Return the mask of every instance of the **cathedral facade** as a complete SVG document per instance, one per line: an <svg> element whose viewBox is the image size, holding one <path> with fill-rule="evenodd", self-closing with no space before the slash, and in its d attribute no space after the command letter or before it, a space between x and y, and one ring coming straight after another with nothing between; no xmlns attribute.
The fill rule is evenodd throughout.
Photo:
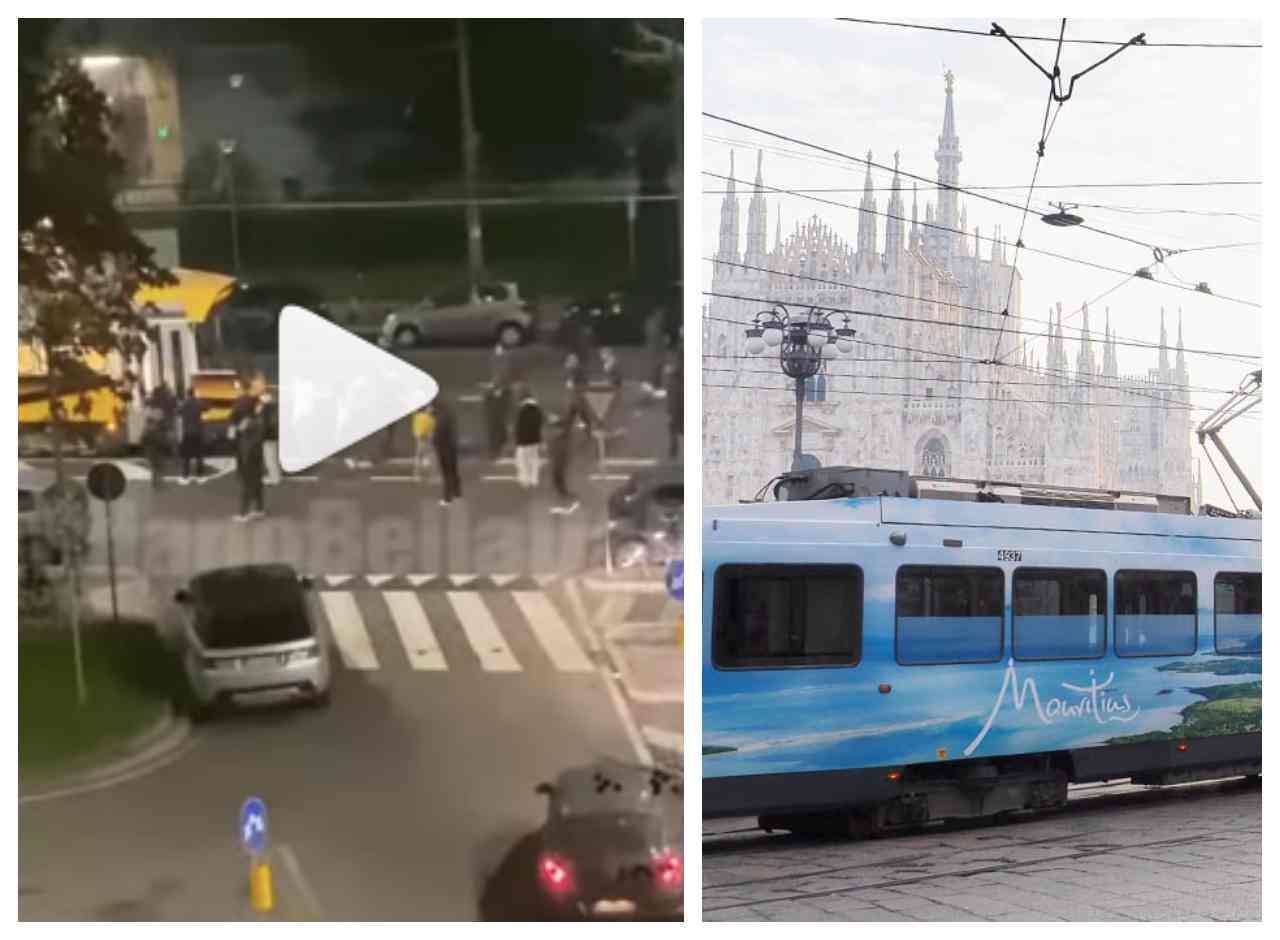
<svg viewBox="0 0 1280 940"><path fill-rule="evenodd" d="M856 224L855 244L815 214L784 237L779 220L770 248L762 155L757 153L755 182L749 196L744 243L731 154L730 179L721 207L719 237L703 319L703 431L704 499L707 506L749 499L772 477L791 468L795 417L794 384L781 373L776 350L748 356L745 331L758 313L780 303L793 315L834 308L833 323L857 330L853 353L825 361L821 373L806 384L801 448L825 466L848 465L895 469L923 475L1192 495L1190 403L1180 321L1171 364L1162 309L1158 361L1145 375L1121 374L1108 316L1095 344L1087 304L1064 339L1062 305L1029 328L1022 318L1021 275L1012 264L1013 250L1000 231L968 234L966 211L959 203L959 170L962 157L955 124L953 78L947 74L944 118L936 152L938 195L919 218L919 193L905 193L896 163L885 211L878 208L869 158ZM1047 349L1043 363L1028 348Z"/></svg>

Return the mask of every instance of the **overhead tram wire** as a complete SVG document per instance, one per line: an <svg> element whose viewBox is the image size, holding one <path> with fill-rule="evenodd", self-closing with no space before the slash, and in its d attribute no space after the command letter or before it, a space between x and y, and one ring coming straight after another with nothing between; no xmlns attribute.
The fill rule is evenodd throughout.
<svg viewBox="0 0 1280 940"><path fill-rule="evenodd" d="M788 306L817 306L837 313L960 329L998 332L1002 328L992 325L954 322L850 308L835 308L822 303L747 296L704 290L706 296ZM882 289L861 286L848 282L734 262L733 267L799 280L853 289L985 314L994 317L1002 316L1001 311L959 303L955 303ZM1245 365L1260 358L1259 355L1226 350L1194 348L1184 348L1184 354L1238 361ZM1112 342L1119 346L1157 351L1161 346L1155 342L1115 335ZM1034 340L1044 336L1043 331L1006 329L1010 334L1027 336ZM1124 281L1084 304L1093 304L1136 275L1127 275ZM1053 325L1051 321L1030 317L1021 317L1024 322ZM1080 335L1071 338L1077 341L1085 339L1082 329ZM714 258L704 256L703 260L719 264Z"/></svg>
<svg viewBox="0 0 1280 940"><path fill-rule="evenodd" d="M1023 246L1027 252L1102 271L1129 276L1132 272L1096 262L1077 258L1044 249ZM854 205L807 194L797 191L761 183L762 188L772 193L790 195L820 203L846 209L860 209ZM960 234L993 244L998 241L992 236L977 237L954 228L917 220L914 224L926 228ZM1208 295L1225 301L1260 309L1262 305L1256 302L1217 293ZM866 209L862 211L881 217L911 223L911 219L878 210ZM703 175L721 180L739 182L735 177L730 177L707 170L702 170ZM1167 287L1201 293L1192 288L1186 288L1176 284L1151 280L1151 282Z"/></svg>
<svg viewBox="0 0 1280 940"><path fill-rule="evenodd" d="M867 25L874 25L975 36L983 38L1000 38L990 31L974 30L917 23L896 22L847 17L837 17L836 21ZM1262 43L1205 43L1149 42L1144 41L1141 45L1146 48L1246 49L1262 49ZM1072 44L1124 46L1129 44L1112 40L1073 39L1059 40L1052 37L1009 34L1011 38L1029 41L1052 42L1064 41Z"/></svg>
<svg viewBox="0 0 1280 940"><path fill-rule="evenodd" d="M1064 384L1058 379L1074 377L1072 373L1061 374L1055 369L1039 381L1029 381L982 379L963 379L964 384L976 384L985 385L996 384L1020 387L1054 387ZM832 372L827 375L845 375L851 378L890 381L916 381L921 377L914 375L867 373L863 374L839 373ZM1156 388L1172 393L1183 391L1207 395L1221 395L1224 391L1230 393L1236 391L1209 387L1164 385ZM777 369L762 370L746 369L736 366L712 366L704 363L701 369L712 372L736 372L752 374L777 375ZM713 354L703 354L703 359L761 360L760 355L724 356ZM1091 389L1128 392L1132 386L1113 384L1090 384ZM858 364L868 362L891 362L902 363L904 360L868 359L841 359L842 364ZM954 364L944 360L928 360L934 364ZM940 376L939 382L951 382L956 380ZM923 360L908 360L913 365Z"/></svg>
<svg viewBox="0 0 1280 940"><path fill-rule="evenodd" d="M1008 316L1014 287L1014 274L1018 269L1018 258L1023 245L1023 237L1038 174L1045 152L1046 144L1058 117L1061 113L1062 102L1058 102L1058 108L1054 115L1053 125L1049 124L1049 113L1054 101L1053 82L1051 78L1049 94L1047 100L1032 178L1028 188L1020 222L1009 279L1009 287L1004 308L1001 314L1000 329L996 337L992 354L990 358L992 364L999 364L999 346L1003 335L1005 322ZM1062 35L1060 35L1052 75L1057 76L1059 72L1059 61L1062 49ZM1062 34L1065 34L1066 18L1062 22Z"/></svg>
<svg viewBox="0 0 1280 940"><path fill-rule="evenodd" d="M1027 405L1068 405L1086 408L1117 408L1141 410L1200 411L1211 412L1217 409L1213 406L1186 405L1176 402L1153 405L1137 405L1128 403L1092 402L1079 402L1067 397L1056 399L1000 398L997 402ZM863 390L845 390L828 387L826 394L868 397L882 397L920 401L970 401L990 403L994 400L988 396L936 395L913 395L897 392L886 392ZM706 388L720 388L747 391L789 391L788 386L767 386L712 383L703 381L702 386ZM772 373L788 382L793 381L778 373Z"/></svg>
<svg viewBox="0 0 1280 940"><path fill-rule="evenodd" d="M702 116L739 126L752 131L785 140L845 159L867 167L890 171L889 166L864 158L859 158L807 141L785 135L719 115L704 111ZM936 185L942 188L1023 212L1023 206L977 192L968 187L942 184L933 179L896 168L891 171L909 179ZM1150 243L1138 241L1116 233L1094 227L1085 226L1095 233L1136 244L1149 250L1160 247Z"/></svg>
<svg viewBox="0 0 1280 940"><path fill-rule="evenodd" d="M946 365L985 365L987 361L976 357L939 350L870 340L855 339L854 344L886 349L891 349L931 356L942 356L942 360L930 360L933 364ZM1039 370L1010 361L1002 366L1032 375L1054 374L1071 379L1079 385L1105 391L1105 387L1080 378L1078 374L1065 370L1057 370L1045 367ZM1162 403L1167 402L1168 398L1133 388L1125 389L1125 394ZM740 326L751 326L750 322L712 315L703 315L704 320L719 322ZM705 295L770 303L785 303L762 298L754 298L703 291ZM821 309L842 312L837 308L823 307ZM924 362L924 360L908 360L915 362Z"/></svg>

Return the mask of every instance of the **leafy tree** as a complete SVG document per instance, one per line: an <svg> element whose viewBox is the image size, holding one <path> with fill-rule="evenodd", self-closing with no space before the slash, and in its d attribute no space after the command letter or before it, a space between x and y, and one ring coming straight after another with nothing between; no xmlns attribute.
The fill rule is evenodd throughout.
<svg viewBox="0 0 1280 940"><path fill-rule="evenodd" d="M132 302L141 286L172 283L172 277L153 263L153 251L132 232L114 202L125 166L111 139L117 121L105 98L75 61L42 53L36 61L20 61L18 266L19 270L19 343L28 343L45 357L51 406L50 421L58 481L63 481L62 451L68 421L63 395L74 394L74 409L87 410L89 401L80 388L86 379L85 356L118 354L124 362L131 362L145 349L146 321ZM120 394L129 394L132 378L128 370L111 380Z"/></svg>
<svg viewBox="0 0 1280 940"><path fill-rule="evenodd" d="M89 525L85 490L64 478L63 445L68 416L63 394L72 394L74 410L88 410L87 386L112 386L127 396L133 379L127 368L117 376L92 374L85 357L117 355L128 364L145 349L146 321L132 301L141 286L170 283L173 278L154 264L151 249L135 236L113 204L125 166L111 141L116 121L106 101L74 59L48 55L42 43L28 39L19 46L28 55L20 59L18 268L19 272L18 339L45 357L56 482L46 496L46 517L69 571L67 612L71 626L79 703L87 702L80 643L79 568Z"/></svg>

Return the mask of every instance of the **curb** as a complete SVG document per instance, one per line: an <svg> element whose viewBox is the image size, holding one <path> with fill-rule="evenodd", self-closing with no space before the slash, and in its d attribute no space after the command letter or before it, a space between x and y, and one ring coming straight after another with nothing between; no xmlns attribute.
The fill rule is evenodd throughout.
<svg viewBox="0 0 1280 940"><path fill-rule="evenodd" d="M191 743L191 725L187 718L176 715L171 705L167 706L163 715L155 722L124 745L122 749L128 753L124 756L95 767L71 773L53 782L47 782L30 789L23 787L20 780L19 805L26 805L99 790L134 779L166 765L186 751Z"/></svg>

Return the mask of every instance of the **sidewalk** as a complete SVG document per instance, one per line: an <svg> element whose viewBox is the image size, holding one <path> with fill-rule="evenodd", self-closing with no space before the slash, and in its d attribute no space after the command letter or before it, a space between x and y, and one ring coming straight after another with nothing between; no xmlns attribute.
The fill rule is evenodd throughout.
<svg viewBox="0 0 1280 940"><path fill-rule="evenodd" d="M667 596L664 582L627 573L624 577L607 577L602 571L586 574L579 580L588 599L588 625L603 650L643 737L661 763L683 764L683 652L680 640L682 606Z"/></svg>

